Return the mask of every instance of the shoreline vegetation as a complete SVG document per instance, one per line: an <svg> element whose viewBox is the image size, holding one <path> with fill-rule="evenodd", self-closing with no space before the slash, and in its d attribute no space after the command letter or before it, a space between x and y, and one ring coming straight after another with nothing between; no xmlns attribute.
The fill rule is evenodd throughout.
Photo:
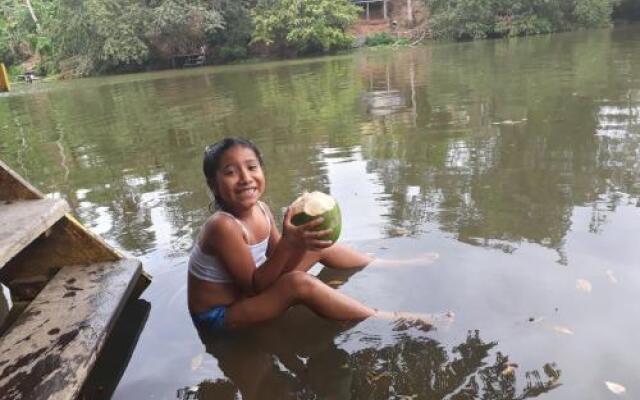
<svg viewBox="0 0 640 400"><path fill-rule="evenodd" d="M402 46L416 44L428 38L460 41L531 35L611 26L614 20L640 21L640 3L636 0L412 0L389 0L384 12L387 19L372 14L377 20L374 26L364 15L363 7L350 0L148 0L143 2L130 0L0 0L0 62L5 63L14 79L30 72L47 79L65 79L78 77L159 70L197 65L215 65L333 54L362 46Z"/></svg>

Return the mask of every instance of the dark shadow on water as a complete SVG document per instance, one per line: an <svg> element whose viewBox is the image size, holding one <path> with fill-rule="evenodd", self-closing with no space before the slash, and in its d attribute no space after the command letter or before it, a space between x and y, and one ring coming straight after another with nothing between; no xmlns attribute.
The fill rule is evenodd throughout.
<svg viewBox="0 0 640 400"><path fill-rule="evenodd" d="M141 299L136 299L127 303L109 336L90 374L85 382L78 398L96 400L111 398L130 360L141 333L147 321L151 308L151 303Z"/></svg>
<svg viewBox="0 0 640 400"><path fill-rule="evenodd" d="M215 357L226 379L205 380L196 386L177 389L178 399L304 399L447 399L462 400L479 398L486 399L523 399L537 396L559 386L561 371L551 362L538 369L524 372L506 355L497 350L497 342L483 340L478 331L470 331L463 342L450 348L432 338L433 334L411 326L368 321L358 324L343 324L318 318L303 307L296 307L277 320L253 329L215 336L199 334L207 352ZM376 335L377 328L388 333ZM523 376L524 382L517 380Z"/></svg>

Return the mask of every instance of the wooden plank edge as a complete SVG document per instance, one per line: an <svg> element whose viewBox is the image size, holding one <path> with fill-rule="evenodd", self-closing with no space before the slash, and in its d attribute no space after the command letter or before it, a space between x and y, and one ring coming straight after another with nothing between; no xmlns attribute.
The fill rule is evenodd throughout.
<svg viewBox="0 0 640 400"><path fill-rule="evenodd" d="M0 161L0 187L7 183L9 187L5 190L0 191L0 200L37 199L44 198L44 195L1 160Z"/></svg>
<svg viewBox="0 0 640 400"><path fill-rule="evenodd" d="M88 229L75 218L71 213L67 213L65 217L72 226L76 229L84 233L91 240L96 244L104 248L114 256L118 259L124 258L124 255L119 251L107 243L98 235L94 233Z"/></svg>
<svg viewBox="0 0 640 400"><path fill-rule="evenodd" d="M86 265L101 262L117 261L124 258L122 254L107 244L103 240L80 224L71 214L68 213L52 227L49 235L42 235L9 261L0 271L0 281L6 285L10 282L17 279L23 279L38 275L53 276L60 268L72 265Z"/></svg>
<svg viewBox="0 0 640 400"><path fill-rule="evenodd" d="M135 273L122 295L121 300L111 316L104 329L105 334L100 337L96 342L96 345L86 365L83 376L77 376L79 384L78 384L68 398L73 399L77 398L80 393L85 382L92 370L102 349L119 318L121 313L128 301L142 271L142 265L140 261L136 259L122 259L121 262L134 262L137 264ZM55 395L54 399L58 397Z"/></svg>
<svg viewBox="0 0 640 400"><path fill-rule="evenodd" d="M134 288L130 297L131 300L139 298L146 289L150 284L152 280L152 276L143 269L142 268L141 273L136 282Z"/></svg>
<svg viewBox="0 0 640 400"><path fill-rule="evenodd" d="M72 399L77 398L98 357L129 299L142 270L141 262L136 259L124 259L111 262L95 263L91 266L101 269L117 268L129 271L126 285L117 290L117 297L111 297L115 301L104 316L102 325L91 331L91 342L86 342L86 333L81 324L66 332L53 329L47 335L52 335L50 344L39 349L35 347L31 349L35 352L22 359L13 359L13 363L0 370L1 393L3 389L9 390L6 398L15 399L31 398L35 399ZM24 311L0 339L5 360L7 351L11 351L6 345L19 337L18 341L31 340L31 334L25 330L26 338L21 338L26 327L35 323L44 330L52 315L41 314L40 305L51 303L47 297L36 301L39 305L31 302ZM46 360L56 354L54 348L60 346L66 347L70 341L80 340L86 344L83 351L85 357L82 363L58 377L51 376L49 372L41 376L42 368L53 368L57 371L61 368L70 368L66 363L57 367L48 364ZM34 361L33 357L40 358L27 375L13 370L17 366ZM71 270L77 269L73 267L65 267L66 274L58 276L55 291L59 290L61 285L68 285L61 280L66 280ZM48 388L47 393L33 391L41 385L41 378L48 382L38 390ZM40 330L38 340L42 340L42 330ZM77 336L79 332L85 332L80 334L85 338ZM48 297L55 292L48 292ZM45 321L37 322L45 317ZM62 360L69 357L68 353ZM9 382L9 387L4 386ZM79 320L72 324L78 324ZM30 382L35 386L31 387ZM61 335L56 339L56 335Z"/></svg>
<svg viewBox="0 0 640 400"><path fill-rule="evenodd" d="M8 237L15 242L5 247L0 255L0 269L29 245L52 228L56 222L65 217L69 210L69 206L67 202L63 200L51 200L51 207L46 210L46 212L38 216L34 216L34 221L30 221L29 226L25 227L21 235L12 234ZM43 199L36 199L43 201Z"/></svg>

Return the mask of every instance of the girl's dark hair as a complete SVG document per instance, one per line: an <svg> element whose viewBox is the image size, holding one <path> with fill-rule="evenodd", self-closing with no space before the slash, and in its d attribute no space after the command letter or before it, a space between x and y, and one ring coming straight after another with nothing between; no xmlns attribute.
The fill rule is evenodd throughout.
<svg viewBox="0 0 640 400"><path fill-rule="evenodd" d="M213 205L216 209L225 207L222 201L216 193L215 184L216 173L220 167L220 160L225 152L235 146L241 146L251 149L255 154L261 167L263 166L263 160L260 150L249 140L241 138L227 137L213 144L207 145L204 152L203 165L203 172L207 180L208 185L212 190L215 200Z"/></svg>

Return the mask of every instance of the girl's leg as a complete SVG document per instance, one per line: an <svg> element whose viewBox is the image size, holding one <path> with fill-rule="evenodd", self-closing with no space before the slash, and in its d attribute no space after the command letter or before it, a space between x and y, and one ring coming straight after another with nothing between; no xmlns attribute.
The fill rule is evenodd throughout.
<svg viewBox="0 0 640 400"><path fill-rule="evenodd" d="M232 328L242 327L269 320L279 316L291 306L298 303L304 304L317 314L333 320L360 320L374 315L376 311L326 285L313 276L301 271L293 271L283 275L270 287L258 295L238 301L227 309L225 324Z"/></svg>
<svg viewBox="0 0 640 400"><path fill-rule="evenodd" d="M321 316L338 321L347 321L362 320L370 317L414 323L424 326L430 326L439 319L428 315L413 313L379 311L365 305L350 297L343 294L332 288L305 272L295 271L283 275L270 287L258 295L238 301L227 309L225 324L232 329L251 325L273 319L281 315L292 305L302 303ZM445 319L453 321L453 314L447 313Z"/></svg>
<svg viewBox="0 0 640 400"><path fill-rule="evenodd" d="M398 266L415 266L432 264L439 258L439 254L434 252L427 252L418 254L410 258L397 259L377 258L338 243L330 247L319 252L307 252L303 259L294 269L300 271L307 271L315 264L319 262L325 266L334 269L352 269L363 268L370 265L375 266L393 267Z"/></svg>
<svg viewBox="0 0 640 400"><path fill-rule="evenodd" d="M337 269L353 269L366 267L373 259L369 256L344 245L337 243L319 252L307 252L301 262L296 266L294 270L299 271L308 271L314 265L319 262L327 267Z"/></svg>

